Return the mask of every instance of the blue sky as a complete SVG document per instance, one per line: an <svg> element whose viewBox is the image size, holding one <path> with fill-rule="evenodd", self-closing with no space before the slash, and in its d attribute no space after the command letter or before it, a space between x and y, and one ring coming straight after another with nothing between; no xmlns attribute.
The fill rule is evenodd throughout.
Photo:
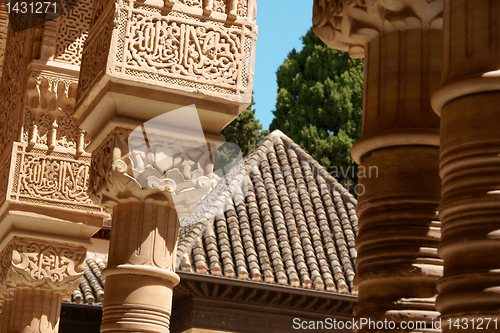
<svg viewBox="0 0 500 333"><path fill-rule="evenodd" d="M255 65L254 87L253 85L256 113L256 118L260 120L264 129L267 129L273 118L272 112L275 108L277 92L276 72L279 67L284 61L290 51L294 48L298 50L302 49L302 44L300 39L312 25L312 12L313 0L259 0L257 7L257 22L259 34L258 38Z"/></svg>

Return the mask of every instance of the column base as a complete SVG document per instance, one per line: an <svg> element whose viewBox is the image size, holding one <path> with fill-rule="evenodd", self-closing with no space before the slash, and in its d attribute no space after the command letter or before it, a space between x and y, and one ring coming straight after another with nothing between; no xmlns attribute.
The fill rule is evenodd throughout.
<svg viewBox="0 0 500 333"><path fill-rule="evenodd" d="M103 318L101 328L101 333L110 332L132 332L165 333L169 332L173 290L174 283L161 278L141 275L113 275L106 278L105 294L103 304Z"/></svg>

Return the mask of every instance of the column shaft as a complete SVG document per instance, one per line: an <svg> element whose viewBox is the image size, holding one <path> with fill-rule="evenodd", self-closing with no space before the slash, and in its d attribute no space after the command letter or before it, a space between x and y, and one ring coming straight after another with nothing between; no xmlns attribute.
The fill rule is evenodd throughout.
<svg viewBox="0 0 500 333"><path fill-rule="evenodd" d="M500 47L500 0L475 1L467 0L445 1L445 22L444 85L433 95L433 107L441 117L440 174L442 180L442 202L439 209L442 223L442 239L439 245L439 254L444 260L444 275L438 284L439 295L436 302L437 309L442 312L443 332L459 332L475 330L498 331L500 318L500 233L500 117L498 111L500 100Z"/></svg>
<svg viewBox="0 0 500 333"><path fill-rule="evenodd" d="M113 208L113 221L108 268L103 272L106 277L105 294L103 304L103 317L101 332L169 332L173 287L178 283L179 279L174 270L176 252L177 236L179 225L175 209L152 203L122 203Z"/></svg>
<svg viewBox="0 0 500 333"><path fill-rule="evenodd" d="M359 197L358 215L360 220L359 235L357 239L358 258L357 265L357 279L359 286L358 306L355 311L358 318L369 318L382 321L386 318L398 322L410 320L423 320L430 324L439 315L435 310L436 283L442 272L442 264L437 254L437 248L440 236L440 225L436 213L440 200L440 191L438 169L438 148L430 146L401 146L382 149L373 152L361 160L361 166L367 169L372 166L378 166L379 177L360 178L360 182L367 191Z"/></svg>
<svg viewBox="0 0 500 333"><path fill-rule="evenodd" d="M61 293L47 290L30 288L19 288L14 293L13 300L5 301L2 308L2 322L0 326L2 333L58 333L59 319L61 304L63 297Z"/></svg>
<svg viewBox="0 0 500 333"><path fill-rule="evenodd" d="M425 322L425 328L390 330L393 331L432 331L432 320L439 316L434 304L437 293L436 282L442 274L442 262L436 253L441 233L437 210L440 200L438 117L433 113L430 103L430 95L439 85L442 52L438 48L442 40L442 30L414 30L389 32L372 39L365 48L365 82L362 138L354 145L352 155L359 163L361 172L359 178L358 197L359 235L357 239L358 258L356 279L359 289L358 305L354 311L357 318L369 318L375 321L392 321L399 325L402 321ZM366 326L357 332L385 331Z"/></svg>

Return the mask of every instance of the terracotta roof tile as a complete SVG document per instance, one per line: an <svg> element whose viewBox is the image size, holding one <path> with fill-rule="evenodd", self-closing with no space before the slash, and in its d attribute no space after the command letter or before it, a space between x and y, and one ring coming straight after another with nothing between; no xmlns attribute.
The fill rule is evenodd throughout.
<svg viewBox="0 0 500 333"><path fill-rule="evenodd" d="M275 130L258 147L228 172L206 196L192 214L190 219L181 221L177 258L177 270L187 272L284 285L293 287L349 294L355 292L353 284L357 254L355 248L358 222L355 198L332 177L310 156L289 138ZM79 288L72 293L71 300L76 303L97 304L102 303L104 283L101 272L105 267L103 260L89 256L82 281Z"/></svg>
<svg viewBox="0 0 500 333"><path fill-rule="evenodd" d="M101 275L101 271L106 267L103 261L99 259L95 259L89 256L86 260L86 265L84 269L84 275L78 289L73 292L71 296L71 301L75 303L90 304L101 304L103 299L104 293L104 279Z"/></svg>
<svg viewBox="0 0 500 333"><path fill-rule="evenodd" d="M357 232L356 199L345 189L317 162L295 143L279 131L275 131L228 173L200 204L190 219L181 221L178 258L178 270L196 272L196 261L207 262L212 268L204 274L220 275L221 268L224 276L267 283L274 283L296 287L342 293L352 293L356 259L355 240ZM200 257L199 244L205 245L205 258ZM247 181L242 191L237 191L242 180Z"/></svg>

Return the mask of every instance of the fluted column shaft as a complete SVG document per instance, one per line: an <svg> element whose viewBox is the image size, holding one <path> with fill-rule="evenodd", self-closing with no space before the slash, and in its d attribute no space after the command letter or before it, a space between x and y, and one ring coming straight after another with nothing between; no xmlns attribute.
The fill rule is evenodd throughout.
<svg viewBox="0 0 500 333"><path fill-rule="evenodd" d="M25 288L21 288L15 291L14 296L12 300L4 301L2 308L2 322L0 326L2 333L43 333L47 332L56 333L58 332L61 304L63 296L60 292L41 289Z"/></svg>
<svg viewBox="0 0 500 333"><path fill-rule="evenodd" d="M430 95L439 83L441 63L441 53L438 47L442 39L442 31L414 29L383 34L373 39L365 47L365 82L362 138L353 146L353 156L359 162L360 170L365 170L365 175L360 174L358 192L359 235L356 242L358 253L356 278L359 289L359 296L355 314L358 319L369 318L374 321L392 321L396 323L394 331L422 331L421 329L411 330L398 330L401 321L425 321L427 326L423 331L432 330L432 320L440 315L435 309L436 283L442 273L442 263L437 254L437 248L440 236L440 223L437 216L437 210L440 200L440 183L438 171L438 129L439 119L433 113L430 104ZM364 326L357 332L370 332L383 331Z"/></svg>
<svg viewBox="0 0 500 333"><path fill-rule="evenodd" d="M104 270L103 274L106 278L105 293L103 304L103 317L101 332L169 332L173 288L180 280L174 272L174 267L179 223L175 209L153 203L130 203L117 204L113 210L113 220L108 267Z"/></svg>
<svg viewBox="0 0 500 333"><path fill-rule="evenodd" d="M438 284L439 295L436 304L438 310L442 313L443 332L471 331L482 322L481 330L498 331L500 318L500 224L500 118L498 108L500 101L500 48L500 1L495 0L479 1L445 1L445 29L444 84L433 97L433 105L441 119L440 175L442 179L442 202L440 206L440 215L442 223L442 239L439 245L439 254L444 260L444 275Z"/></svg>

